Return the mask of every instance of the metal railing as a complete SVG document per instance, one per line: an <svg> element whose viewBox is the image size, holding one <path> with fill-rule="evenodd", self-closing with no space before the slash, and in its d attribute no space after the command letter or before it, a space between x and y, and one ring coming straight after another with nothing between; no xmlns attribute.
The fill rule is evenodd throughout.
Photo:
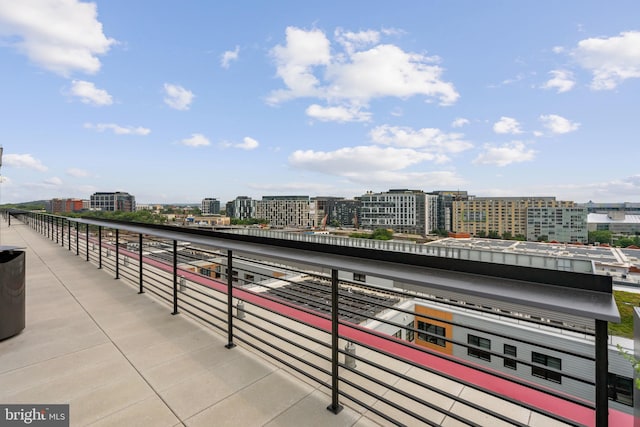
<svg viewBox="0 0 640 427"><path fill-rule="evenodd" d="M38 213L14 212L14 216L61 246L134 286L141 293L149 292L167 304L174 315L184 313L227 336L229 349L240 344L326 388L330 395L329 410L338 413L344 403L385 422L400 425L438 425L450 418L467 425L483 425L480 419L495 420L523 426L528 424L511 416L509 412L480 404L459 391L462 386L491 395L506 404L517 405L540 415L568 425L607 425L606 381L602 381L602 357L606 376L606 321L595 317L594 355L530 341L515 334L502 335L494 330L456 322L402 307L401 301L418 300L439 305L444 302L413 291L377 287L346 279L340 275L353 260L332 249L298 241L293 247L276 239L263 239L252 236L226 236L204 231L103 220L74 219ZM454 328L546 350L593 365L594 376L583 376L549 366L543 369L550 377L584 385L595 400L572 396L542 384L497 370L493 366L459 356L464 353L511 361L523 369L541 368L524 358L512 357L493 349L480 348L458 338L439 335L417 327L418 318ZM379 254L381 263L398 268L423 268L413 260L398 265L397 258ZM399 330L400 337L365 327L371 320ZM277 278L256 280L257 268L248 268L251 264L261 266L260 270L280 271ZM448 353L417 344L419 335L426 342L438 341L442 347L459 349ZM365 262L356 260L356 271L374 276L378 271ZM413 325L383 317L393 312L415 318ZM566 408L565 412L554 411L559 401ZM482 311L481 307L465 306L466 311ZM531 402L549 401L547 406ZM506 384L512 393L503 393ZM495 280L505 279L497 274Z"/></svg>

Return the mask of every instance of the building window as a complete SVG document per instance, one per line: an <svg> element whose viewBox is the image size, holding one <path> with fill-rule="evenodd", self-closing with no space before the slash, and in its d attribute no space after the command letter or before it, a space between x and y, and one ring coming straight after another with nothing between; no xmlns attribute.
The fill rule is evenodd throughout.
<svg viewBox="0 0 640 427"><path fill-rule="evenodd" d="M211 275L211 270L206 268L200 268L200 269L199 273L204 276L210 277Z"/></svg>
<svg viewBox="0 0 640 427"><path fill-rule="evenodd" d="M411 329L406 329L406 340L410 342L413 342L414 340L414 329L413 331L414 323L412 322L406 325L406 326Z"/></svg>
<svg viewBox="0 0 640 427"><path fill-rule="evenodd" d="M561 364L561 359L536 352L532 352L532 362L538 364L543 365L556 370L559 371L562 369ZM538 366L532 366L532 375L550 381L558 383L562 383L562 376L560 373L552 371L542 368Z"/></svg>
<svg viewBox="0 0 640 427"><path fill-rule="evenodd" d="M608 398L619 403L630 406L633 406L633 379L612 373L608 373Z"/></svg>
<svg viewBox="0 0 640 427"><path fill-rule="evenodd" d="M245 274L245 285L253 283L255 279L254 275L250 274Z"/></svg>
<svg viewBox="0 0 640 427"><path fill-rule="evenodd" d="M488 339L468 334L468 344L479 348L468 347L468 356L475 357L487 361L491 361L491 356L489 352L479 349L482 348L491 350L491 341Z"/></svg>
<svg viewBox="0 0 640 427"><path fill-rule="evenodd" d="M362 273L355 273L354 271L353 276L353 280L356 281L362 282L366 282L366 275Z"/></svg>
<svg viewBox="0 0 640 427"><path fill-rule="evenodd" d="M446 337L446 328L428 323L422 321L418 321L417 329L424 332L418 332L418 339L443 347L446 347L446 340L440 337Z"/></svg>
<svg viewBox="0 0 640 427"><path fill-rule="evenodd" d="M507 356L517 357L517 348L514 346L508 344L504 344L504 354ZM515 359L507 358L505 357L503 360L504 364L504 368L505 367L516 370L517 368L517 363Z"/></svg>

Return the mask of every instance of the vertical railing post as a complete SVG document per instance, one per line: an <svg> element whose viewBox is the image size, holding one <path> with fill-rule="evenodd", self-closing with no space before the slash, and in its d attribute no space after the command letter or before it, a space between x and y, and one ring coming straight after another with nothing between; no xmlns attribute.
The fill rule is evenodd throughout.
<svg viewBox="0 0 640 427"><path fill-rule="evenodd" d="M144 293L143 282L143 235L141 232L139 235L139 292L137 293L141 294Z"/></svg>
<svg viewBox="0 0 640 427"><path fill-rule="evenodd" d="M115 237L115 279L119 279L119 230L120 229L116 228Z"/></svg>
<svg viewBox="0 0 640 427"><path fill-rule="evenodd" d="M98 258L98 269L102 269L102 226L98 226L98 253L99 251Z"/></svg>
<svg viewBox="0 0 640 427"><path fill-rule="evenodd" d="M596 319L595 322L595 385L596 427L608 427L608 326L607 321Z"/></svg>
<svg viewBox="0 0 640 427"><path fill-rule="evenodd" d="M56 243L59 244L59 237L60 229L59 231L60 225L60 219L57 217L55 217L55 231Z"/></svg>
<svg viewBox="0 0 640 427"><path fill-rule="evenodd" d="M76 244L76 256L79 256L79 233L80 223L78 222L76 222L75 227L76 234L75 238Z"/></svg>
<svg viewBox="0 0 640 427"><path fill-rule="evenodd" d="M67 221L68 225L68 250L71 251L71 228L72 224L70 219Z"/></svg>
<svg viewBox="0 0 640 427"><path fill-rule="evenodd" d="M338 349L339 341L339 310L338 291L339 285L338 270L332 268L331 295L331 321L332 325L331 340L332 338L331 347L332 379L331 394L332 392L332 403L326 408L335 414L339 413L343 408L339 403L339 385L338 381L339 355Z"/></svg>
<svg viewBox="0 0 640 427"><path fill-rule="evenodd" d="M61 244L64 249L65 244L64 240L65 234L64 230L65 226L65 219L63 218L60 219L61 223L61 228L60 226L61 234Z"/></svg>
<svg viewBox="0 0 640 427"><path fill-rule="evenodd" d="M232 250L228 250L227 253L227 320L228 324L227 330L228 334L228 343L224 346L228 349L235 347L235 345L233 342L233 260L232 262L233 255Z"/></svg>
<svg viewBox="0 0 640 427"><path fill-rule="evenodd" d="M85 245L86 249L86 259L87 263L90 259L89 252L89 235L90 227L88 223L86 225L86 231L85 229L86 235Z"/></svg>
<svg viewBox="0 0 640 427"><path fill-rule="evenodd" d="M173 310L172 314L174 315L178 314L178 292L177 269L177 240L173 240Z"/></svg>

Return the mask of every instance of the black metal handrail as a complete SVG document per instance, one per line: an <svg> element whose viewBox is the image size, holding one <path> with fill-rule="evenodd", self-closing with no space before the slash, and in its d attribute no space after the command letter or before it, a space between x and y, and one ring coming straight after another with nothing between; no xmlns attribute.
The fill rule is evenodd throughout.
<svg viewBox="0 0 640 427"><path fill-rule="evenodd" d="M261 352L286 366L331 389L332 399L331 410L338 413L340 406L336 397L340 395L390 421L384 410L363 401L367 394L397 410L397 404L373 392L356 381L339 374L338 367L345 373L358 375L361 381L374 383L426 407L433 406L420 397L404 391L350 366L346 360L359 361L422 388L429 389L428 384L415 380L376 362L348 352L338 346L339 341L357 342L358 346L369 349L383 357L399 359L398 355L357 340L341 332L343 327L364 329L338 319L337 312L351 309L337 306L339 285L336 279L338 269L330 265L324 267L325 271L330 270L332 276L318 271L317 262L311 262L306 269L298 271L324 278L331 282L332 295L330 315L303 308L286 300L265 296L237 287L229 287L225 295L224 285L233 286L232 268L227 268L227 274L220 273L220 281L200 275L197 280L184 278L193 274L177 267L177 236L187 243L193 235L197 235L196 244L202 244L203 232L135 224L114 221L74 220L42 214L22 213L14 214L53 241L72 251L72 242L77 255L85 253L87 260L114 273L116 278L123 278L134 284L139 280L140 292L149 291L174 307L174 314L178 314L178 308L201 321L229 334L229 345L237 340ZM165 262L164 267L147 265L150 261L147 255L143 255L143 229L148 240L152 238L173 242L173 266ZM139 254L124 249L118 244L121 231L132 233L139 232ZM268 335L299 350L305 350L323 363L332 365L326 367L309 361L265 338L261 334ZM445 396L493 417L518 424L507 416L453 395ZM570 425L580 425L576 421L507 397L506 400ZM572 401L577 405L593 408L598 426L602 425L601 391L596 391L596 405L586 403L578 399ZM233 245L226 246L220 242L235 241L227 237L215 236L212 246L221 250L215 254L220 257L225 250L229 255L229 267L231 263ZM274 306L297 311L314 317L314 322L295 319L272 307ZM403 408L413 419L428 424L433 423L420 413ZM115 230L115 245L103 241L103 229ZM444 357L436 352L405 343L399 343L430 356ZM308 328L332 338L330 343L301 330ZM472 425L473 421L444 409L442 413ZM276 318L284 318L302 326L296 328L286 327ZM407 358L403 362L415 368L435 373ZM232 298L249 306L243 308L242 316L237 313L238 307L232 304ZM345 392L340 384L359 390L360 396ZM587 380L557 371L560 376L590 382ZM394 262L396 254L384 261L382 255L377 255L379 262ZM89 245L93 237L99 242L95 250L90 250ZM406 326L382 319L376 319L385 323L408 329ZM595 390L603 387L596 371ZM464 347L470 347L465 343L447 339L450 343ZM379 338L394 341L392 337L370 332ZM316 375L299 367L300 363L314 370ZM313 252L317 247L312 246L296 249ZM491 394L495 393L472 384L466 384ZM251 244L244 235L240 240L242 245ZM310 350L307 345L315 345L325 350ZM533 365L518 358L517 363L529 366ZM103 248L114 253L103 257ZM255 245L266 245L265 239L260 239ZM318 320L331 327L318 327ZM96 227L97 235L90 233L90 227ZM562 393L549 392L557 399ZM425 332L411 327L415 334ZM496 352L488 352L499 357L506 357ZM539 391L544 391L543 387L531 386ZM266 283L252 284L267 288ZM395 307L378 304L389 310ZM179 286L178 277L186 282ZM299 257L294 260L297 266L301 261ZM598 354L594 357L598 370ZM119 263L123 259L127 259L126 265ZM193 255L194 262L202 260ZM511 280L512 272L505 278ZM604 321L596 318L596 324ZM238 259L242 259L241 255L234 254ZM275 258L283 259L282 253ZM327 253L327 248L323 248L322 253ZM80 234L83 227L86 234ZM263 310L270 315L262 315ZM232 322L242 322L234 326ZM287 337L296 334L294 339ZM606 282L603 290L606 294ZM337 359L344 358L344 363ZM269 325L264 326L259 321Z"/></svg>

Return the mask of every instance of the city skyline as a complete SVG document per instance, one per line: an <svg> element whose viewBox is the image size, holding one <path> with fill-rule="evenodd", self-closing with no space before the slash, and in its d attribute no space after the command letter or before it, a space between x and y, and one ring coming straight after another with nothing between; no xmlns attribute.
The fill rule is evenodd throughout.
<svg viewBox="0 0 640 427"><path fill-rule="evenodd" d="M640 194L640 171L632 152L640 126L634 115L640 90L640 27L637 22L640 4L627 0L615 5L597 1L538 2L534 3L410 1L402 8L382 2L326 2L301 8L297 2L219 4L197 1L181 4L148 2L53 0L11 2L0 0L0 76L3 160L0 176L0 204L57 198L87 198L96 191L124 191L136 196L136 203L197 203L205 196L226 202L238 196L293 195L355 197L366 193L405 188L425 191L460 190L481 197L532 196L584 202L635 202Z"/></svg>

